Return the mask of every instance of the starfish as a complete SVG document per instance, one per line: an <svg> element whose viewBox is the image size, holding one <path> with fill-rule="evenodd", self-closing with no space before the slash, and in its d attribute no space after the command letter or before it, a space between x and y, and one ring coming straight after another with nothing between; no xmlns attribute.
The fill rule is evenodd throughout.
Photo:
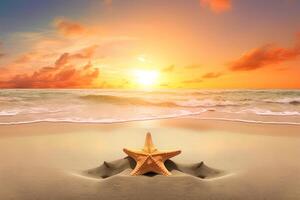
<svg viewBox="0 0 300 200"><path fill-rule="evenodd" d="M151 134L148 132L146 136L145 144L143 149L139 150L131 150L124 148L123 150L127 155L131 157L136 161L136 165L132 172L130 174L134 176L135 175L141 175L149 172L153 172L167 176L171 175L171 174L165 166L164 163L166 160L177 155L181 153L181 151L180 150L172 151L158 151L153 144Z"/></svg>

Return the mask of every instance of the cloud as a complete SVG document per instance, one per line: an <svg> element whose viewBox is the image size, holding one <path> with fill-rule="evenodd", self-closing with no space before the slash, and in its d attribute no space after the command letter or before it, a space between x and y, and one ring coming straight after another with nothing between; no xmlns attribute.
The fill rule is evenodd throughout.
<svg viewBox="0 0 300 200"><path fill-rule="evenodd" d="M94 80L98 78L99 74L99 68L93 68L92 64L89 61L87 64L78 67L71 63L72 59L77 58L77 55L75 54L64 53L58 58L52 66L43 67L29 74L28 73L13 75L9 80L0 82L0 87L3 88L82 88L94 86L93 85Z"/></svg>
<svg viewBox="0 0 300 200"><path fill-rule="evenodd" d="M86 87L94 87L93 81L96 80L99 72L98 68L94 68L91 64L87 64L90 60L94 60L97 64L105 62L111 58L118 59L132 54L132 49L136 48L137 38L130 37L125 35L111 35L101 34L101 38L99 35L100 30L98 26L82 24L72 20L62 18L54 20L55 31L27 32L23 32L17 33L11 36L15 43L20 45L21 51L14 55L9 53L9 59L4 60L3 63L1 57L0 76L0 88L33 88ZM2 52L1 43L0 45L0 58ZM97 87L99 84L99 80L97 80Z"/></svg>
<svg viewBox="0 0 300 200"><path fill-rule="evenodd" d="M223 75L223 73L219 72L210 72L205 74L201 77L205 79L212 78L217 78Z"/></svg>
<svg viewBox="0 0 300 200"><path fill-rule="evenodd" d="M83 59L91 59L94 54L95 54L96 50L98 47L98 45L92 45L86 48L82 49L76 53L72 55L72 58Z"/></svg>
<svg viewBox="0 0 300 200"><path fill-rule="evenodd" d="M173 72L175 69L175 65L171 65L167 67L163 69L162 68L162 72Z"/></svg>
<svg viewBox="0 0 300 200"><path fill-rule="evenodd" d="M220 13L230 10L232 6L232 4L231 0L200 0L200 3L202 7L207 7L212 11L215 13Z"/></svg>
<svg viewBox="0 0 300 200"><path fill-rule="evenodd" d="M74 21L72 21L68 19L63 18L59 18L54 20L54 26L57 30L60 33L64 36L68 37L71 36L81 36L87 33L88 31L86 27L79 23Z"/></svg>
<svg viewBox="0 0 300 200"><path fill-rule="evenodd" d="M231 63L229 67L230 70L235 71L248 71L257 69L265 67L269 65L282 63L282 62L296 59L300 54L300 37L294 46L294 47L290 48L278 47L274 45L271 44L267 45L257 48L253 49L246 53L236 60L232 62Z"/></svg>
<svg viewBox="0 0 300 200"><path fill-rule="evenodd" d="M35 49L32 51L30 51L22 54L15 59L10 65L11 69L13 66L18 67L31 66L31 65L35 66L47 63L48 64L52 62L56 57L62 54L60 53L54 53L54 54L43 50ZM69 56L72 60L79 59L92 59L98 47L98 45L92 45L85 48L79 49ZM47 61L48 62L43 62L43 61Z"/></svg>

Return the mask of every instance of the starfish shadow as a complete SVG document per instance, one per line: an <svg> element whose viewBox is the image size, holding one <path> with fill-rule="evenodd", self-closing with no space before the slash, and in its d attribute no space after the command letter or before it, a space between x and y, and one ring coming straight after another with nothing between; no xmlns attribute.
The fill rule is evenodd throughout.
<svg viewBox="0 0 300 200"><path fill-rule="evenodd" d="M166 168L173 174L170 176L176 176L189 175L197 178L204 179L211 179L223 176L227 174L223 171L209 167L202 162L191 164L180 164L175 162L171 160L166 160L165 163ZM129 157L125 157L125 158L109 162L104 161L100 166L95 168L84 171L84 175L90 177L100 179L105 179L116 175L121 174L125 176L129 176L130 171L135 168L136 163L133 159ZM155 173L150 172L141 176L147 177L162 176Z"/></svg>

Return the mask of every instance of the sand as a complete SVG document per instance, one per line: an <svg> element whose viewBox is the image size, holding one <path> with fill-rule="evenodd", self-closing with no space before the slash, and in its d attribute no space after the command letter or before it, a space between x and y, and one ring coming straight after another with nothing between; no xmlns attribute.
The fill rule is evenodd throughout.
<svg viewBox="0 0 300 200"><path fill-rule="evenodd" d="M0 125L0 199L23 199L27 200L38 199L75 199L168 199L264 199L300 199L300 126L244 123L207 120L187 119L173 119L169 120L146 121L110 124L41 123L18 125ZM143 146L146 131L151 131L156 147L163 150L181 149L182 153L165 164L173 175L169 177L151 174L144 176L134 177L128 175L134 166L134 161L130 160L122 151L123 147L134 148L139 148Z"/></svg>

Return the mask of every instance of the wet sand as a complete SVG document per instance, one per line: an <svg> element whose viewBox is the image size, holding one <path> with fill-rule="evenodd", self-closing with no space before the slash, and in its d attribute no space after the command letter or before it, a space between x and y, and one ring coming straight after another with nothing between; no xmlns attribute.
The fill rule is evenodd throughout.
<svg viewBox="0 0 300 200"><path fill-rule="evenodd" d="M42 123L15 125L0 125L0 199L87 199L184 199L300 199L299 187L300 183L300 126L245 123L208 120L186 119L161 120L106 124ZM134 148L142 148L146 131L151 131L156 147L163 150L181 149L182 153L171 160L178 166L172 170L172 176L166 177L160 175L135 177L129 176L131 166L123 163L126 156L122 151L123 147ZM106 168L103 172L103 161L112 163L108 177ZM202 175L195 173L195 166L203 161L205 168L200 167ZM212 173L217 171L217 175L207 175ZM123 169L117 168L122 165Z"/></svg>

